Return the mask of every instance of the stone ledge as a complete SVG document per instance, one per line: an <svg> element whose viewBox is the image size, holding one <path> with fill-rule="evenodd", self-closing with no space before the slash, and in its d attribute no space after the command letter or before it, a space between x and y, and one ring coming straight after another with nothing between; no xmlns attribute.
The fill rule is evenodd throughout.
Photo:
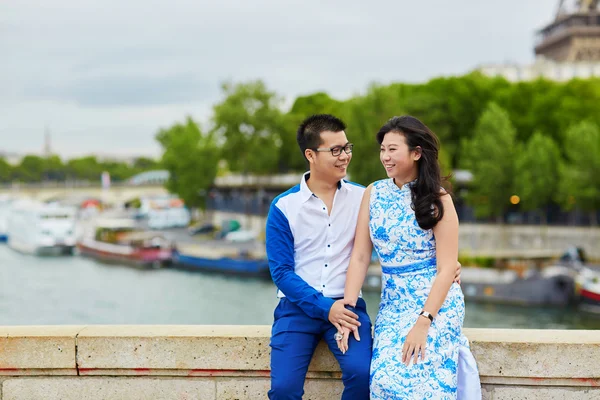
<svg viewBox="0 0 600 400"><path fill-rule="evenodd" d="M83 326L15 326L11 327L0 327L0 375L77 375L75 338Z"/></svg>
<svg viewBox="0 0 600 400"><path fill-rule="evenodd" d="M258 376L269 376L270 363L269 348L270 326L90 326L82 330L77 338L77 363L81 375L136 375L237 376L241 375ZM328 350L325 343L320 343L310 368L313 377L339 377L339 368L335 359Z"/></svg>
<svg viewBox="0 0 600 400"><path fill-rule="evenodd" d="M483 382L488 378L504 377L529 379L531 385L538 384L540 379L577 379L580 384L586 386L593 386L600 377L600 366L597 362L600 358L600 331L568 330L515 330L493 329L465 329L465 333L470 338L472 351L478 363L480 374Z"/></svg>
<svg viewBox="0 0 600 400"><path fill-rule="evenodd" d="M69 327L0 327L0 376L39 375L148 376L206 378L267 379L269 375L269 326L75 326ZM482 383L492 385L596 387L600 382L600 331L516 330L488 329L465 329L479 367ZM324 343L320 343L311 365L308 378L319 380L340 379L339 367Z"/></svg>

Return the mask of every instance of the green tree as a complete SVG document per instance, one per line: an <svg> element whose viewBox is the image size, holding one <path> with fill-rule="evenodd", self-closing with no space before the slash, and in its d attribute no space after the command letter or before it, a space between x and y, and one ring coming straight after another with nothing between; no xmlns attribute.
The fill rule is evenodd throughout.
<svg viewBox="0 0 600 400"><path fill-rule="evenodd" d="M554 130L553 136L562 149L566 149L569 143L565 141L567 130L580 122L587 120L600 126L600 79L594 78L592 79L574 79L564 83L555 83L557 93L553 108L540 109L537 115L538 125L545 121ZM550 127L544 128L544 132Z"/></svg>
<svg viewBox="0 0 600 400"><path fill-rule="evenodd" d="M478 119L489 102L494 99L495 94L510 85L506 80L499 78L490 78L476 72L460 77L446 77L436 78L424 84L403 88L406 112L420 119L438 135L449 157L452 166L456 165L458 149L461 138L470 138Z"/></svg>
<svg viewBox="0 0 600 400"><path fill-rule="evenodd" d="M138 173L146 171L156 170L162 168L159 161L150 158L144 157L139 157L134 160L133 167L136 171Z"/></svg>
<svg viewBox="0 0 600 400"><path fill-rule="evenodd" d="M365 95L357 95L345 101L338 101L321 92L297 98L288 115L291 119L291 127L295 128L302 118L313 113L327 112L341 117L348 125L347 133L350 140L355 143L355 159L360 158L360 163L353 162L349 168L352 179L365 184L384 176L377 157L377 145L374 140L374 134L385 121L394 115L409 114L421 119L440 137L444 154L440 156L445 169L465 165L461 158L469 156L458 149L461 143L472 139L477 123L487 104L494 102L505 110L518 135L515 140L526 143L537 129L556 142L562 154L567 145L564 132L572 125L586 119L600 125L600 79L575 79L565 83L540 79L529 82L511 83L502 78L490 78L476 72L464 76L436 78L422 84L393 83L389 85L370 85ZM299 157L293 161L294 169L304 166L304 161ZM282 159L293 159L283 148L293 148L287 144L282 147ZM292 128L287 128L290 134L281 136L293 143Z"/></svg>
<svg viewBox="0 0 600 400"><path fill-rule="evenodd" d="M483 217L493 216L500 218L509 205L509 199L512 194L516 146L515 142L516 132L511 123L508 114L495 103L490 103L479 119L472 139L463 141L462 154L463 165L472 172L473 176L472 188L467 196L467 201L474 206L476 215Z"/></svg>
<svg viewBox="0 0 600 400"><path fill-rule="evenodd" d="M452 171L450 155L448 150L442 145L440 148L438 156L438 161L440 165L440 169L442 177L446 177L452 174Z"/></svg>
<svg viewBox="0 0 600 400"><path fill-rule="evenodd" d="M297 144L296 135L297 128L304 119L311 115L318 114L331 114L339 117L342 105L342 103L332 98L327 94L323 92L319 92L310 95L298 97L295 101L290 110L286 115L285 126L286 128L281 131L280 168L281 172L293 171L304 172L307 168L307 164L305 159Z"/></svg>
<svg viewBox="0 0 600 400"><path fill-rule="evenodd" d="M568 129L566 133L566 141L569 145L564 149L566 161L560 166L560 182L559 199L566 209L577 208L589 212L594 226L598 223L596 219L596 213L600 208L600 172L600 131L597 125L588 121L584 121Z"/></svg>
<svg viewBox="0 0 600 400"><path fill-rule="evenodd" d="M12 180L13 174L13 167L7 162L5 158L1 157L0 158L0 182L7 183L8 183Z"/></svg>
<svg viewBox="0 0 600 400"><path fill-rule="evenodd" d="M297 97L290 110L290 114L294 114L298 116L302 119L314 114L331 114L336 115L339 111L342 103L330 97L327 93L322 92L318 92L313 94Z"/></svg>
<svg viewBox="0 0 600 400"><path fill-rule="evenodd" d="M160 130L156 137L163 149L161 164L170 172L170 177L165 187L171 192L177 194L190 207L205 207L205 194L212 185L216 176L218 163L220 156L220 150L215 140L214 133L203 134L198 126L189 116L184 124L176 124L168 129Z"/></svg>
<svg viewBox="0 0 600 400"><path fill-rule="evenodd" d="M379 160L379 146L376 140L376 133L379 129L391 116L404 114L404 105L402 101L403 92L394 87L381 86L372 84L365 95L348 100L340 111L340 115L347 124L347 132L348 138L354 145L353 160L349 168L349 172L351 179L364 185L385 177L385 172Z"/></svg>
<svg viewBox="0 0 600 400"><path fill-rule="evenodd" d="M523 149L518 155L516 161L514 188L515 192L521 199L520 208L525 211L530 211L537 210L550 204L555 196L558 188L559 176L559 166L561 159L560 149L554 140L538 131L530 138ZM545 222L545 213L542 213L542 217Z"/></svg>
<svg viewBox="0 0 600 400"><path fill-rule="evenodd" d="M15 169L16 178L24 182L39 182L43 180L45 168L45 159L38 156L32 155L26 155L21 161L19 165Z"/></svg>
<svg viewBox="0 0 600 400"><path fill-rule="evenodd" d="M299 114L288 113L282 115L282 127L279 131L279 140L280 145L279 150L277 172L284 173L295 171L296 172L304 172L308 167L303 155L298 146L296 138L297 128L304 118L299 117ZM311 115L310 113L305 116Z"/></svg>
<svg viewBox="0 0 600 400"><path fill-rule="evenodd" d="M367 110L361 107L366 101L362 98L350 100L345 111L341 116L347 125L346 133L349 141L354 144L352 161L348 171L350 179L366 186L370 183L383 177L385 173L379 161L378 152L378 145L375 138L376 123L370 117Z"/></svg>
<svg viewBox="0 0 600 400"><path fill-rule="evenodd" d="M259 174L272 174L278 172L279 158L279 151L282 144L281 136L284 131L291 128L285 126L285 119L279 107L282 101L275 93L268 90L262 81L235 84L227 83L221 85L226 99L214 106L213 111L214 132L224 139L224 147L223 157L227 161L229 169L235 172Z"/></svg>
<svg viewBox="0 0 600 400"><path fill-rule="evenodd" d="M539 130L558 142L555 113L560 103L560 99L562 92L560 85L555 82L543 79L538 79L533 81L515 83L497 92L494 97L494 101L507 111L511 121L518 133L517 139L524 143L528 141L535 131Z"/></svg>
<svg viewBox="0 0 600 400"><path fill-rule="evenodd" d="M73 180L80 180L99 181L102 173L104 169L95 156L87 156L85 157L77 158L69 160L66 165L67 176Z"/></svg>
<svg viewBox="0 0 600 400"><path fill-rule="evenodd" d="M60 157L56 155L53 155L46 158L45 161L43 177L44 180L60 181L64 181L66 174L66 169Z"/></svg>
<svg viewBox="0 0 600 400"><path fill-rule="evenodd" d="M111 160L107 160L100 163L99 164L100 169L109 173L112 181L123 181L135 175L137 171L131 166L128 163L119 161Z"/></svg>

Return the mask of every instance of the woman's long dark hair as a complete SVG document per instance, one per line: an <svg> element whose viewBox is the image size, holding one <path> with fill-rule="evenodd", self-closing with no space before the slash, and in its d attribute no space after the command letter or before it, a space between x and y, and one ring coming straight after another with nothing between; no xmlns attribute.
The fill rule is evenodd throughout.
<svg viewBox="0 0 600 400"><path fill-rule="evenodd" d="M432 229L443 218L444 210L440 197L444 194L441 192L442 186L442 179L438 160L439 146L439 141L436 135L423 123L417 118L410 116L392 117L386 124L382 126L376 136L379 144L383 142L384 136L390 132L403 134L410 151L421 149L421 158L417 161L418 175L416 184L410 186L411 190L412 204L417 222L422 229Z"/></svg>

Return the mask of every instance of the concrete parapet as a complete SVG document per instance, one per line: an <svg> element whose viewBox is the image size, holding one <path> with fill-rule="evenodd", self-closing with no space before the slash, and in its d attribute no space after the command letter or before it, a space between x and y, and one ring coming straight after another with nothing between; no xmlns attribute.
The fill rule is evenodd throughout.
<svg viewBox="0 0 600 400"><path fill-rule="evenodd" d="M586 385L594 386L593 381L600 383L600 364L596 361L600 360L600 331L540 330L510 330L488 329L467 330L472 347L472 351L478 362L480 375L483 381L497 383L507 379L523 382L527 380L549 384L554 380L556 384L565 384L565 380L571 380L570 384L574 386Z"/></svg>
<svg viewBox="0 0 600 400"><path fill-rule="evenodd" d="M76 337L78 332L82 330L84 326L29 326L23 327L15 326L13 327L0 327L0 375L77 375L76 357Z"/></svg>
<svg viewBox="0 0 600 400"><path fill-rule="evenodd" d="M109 375L115 373L128 375L203 376L245 376L268 377L270 367L269 346L270 326L262 326L234 325L236 326L120 326L117 331L114 326L92 326L82 329L77 338L77 364L81 375ZM321 343L317 351L320 356L314 358L309 369L313 376L339 377L339 368L335 359L327 349L325 343Z"/></svg>
<svg viewBox="0 0 600 400"><path fill-rule="evenodd" d="M5 400L30 399L207 399L264 399L269 386L269 326L67 326L0 327L0 399ZM485 400L518 399L600 399L600 331L464 329L478 363ZM338 364L322 342L313 359L305 388L305 399L323 400L340 398L342 388Z"/></svg>

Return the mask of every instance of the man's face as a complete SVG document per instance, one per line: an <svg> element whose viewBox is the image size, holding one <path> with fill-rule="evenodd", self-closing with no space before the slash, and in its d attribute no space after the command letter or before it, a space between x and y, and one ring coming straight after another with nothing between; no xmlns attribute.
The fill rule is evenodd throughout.
<svg viewBox="0 0 600 400"><path fill-rule="evenodd" d="M352 157L352 153L348 154L343 149L348 143L346 135L344 131L333 132L331 131L325 131L320 134L322 143L318 147L320 151L310 151L309 159L311 170L320 177L334 181L338 181L344 178L347 174L347 168ZM329 149L341 149L339 156L334 156Z"/></svg>

